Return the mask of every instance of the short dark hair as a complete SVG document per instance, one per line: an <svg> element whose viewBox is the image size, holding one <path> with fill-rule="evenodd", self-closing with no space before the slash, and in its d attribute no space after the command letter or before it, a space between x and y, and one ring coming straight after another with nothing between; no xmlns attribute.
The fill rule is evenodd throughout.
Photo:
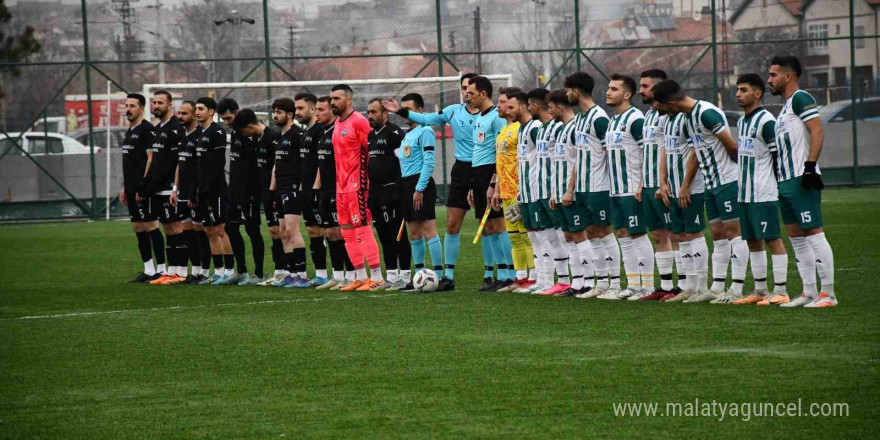
<svg viewBox="0 0 880 440"><path fill-rule="evenodd" d="M668 78L666 72L660 69L649 69L641 72L640 78L648 78L664 80Z"/></svg>
<svg viewBox="0 0 880 440"><path fill-rule="evenodd" d="M772 58L770 65L777 65L784 68L788 69L794 72L797 77L800 77L802 74L802 68L801 64L799 60L796 56L788 55L779 55Z"/></svg>
<svg viewBox="0 0 880 440"><path fill-rule="evenodd" d="M475 73L471 72L467 73L465 73L461 75L460 80L460 85L462 84L464 80L476 77L477 76L479 76Z"/></svg>
<svg viewBox="0 0 880 440"><path fill-rule="evenodd" d="M523 91L520 88L516 87L503 87L499 89L499 96L501 95L505 95L509 98L514 94L518 93Z"/></svg>
<svg viewBox="0 0 880 440"><path fill-rule="evenodd" d="M529 96L527 93L523 92L519 91L521 92L514 93L510 95L509 94L509 99L513 99L517 100L520 104L528 105Z"/></svg>
<svg viewBox="0 0 880 440"><path fill-rule="evenodd" d="M585 72L575 72L575 73L567 77L564 82L564 87L567 88L577 89L582 93L586 95L592 95L595 85L595 81L592 76Z"/></svg>
<svg viewBox="0 0 880 440"><path fill-rule="evenodd" d="M674 80L667 79L659 82L653 85L652 90L653 100L657 101L660 104L667 104L671 101L680 99L685 95L680 85Z"/></svg>
<svg viewBox="0 0 880 440"><path fill-rule="evenodd" d="M765 92L765 82L761 76L757 74L753 73L748 73L742 75L737 78L736 83L737 85L742 84L747 84L759 90L764 94Z"/></svg>
<svg viewBox="0 0 880 440"><path fill-rule="evenodd" d="M317 102L321 102L329 104L331 103L331 98L328 96L322 96L317 99Z"/></svg>
<svg viewBox="0 0 880 440"><path fill-rule="evenodd" d="M233 121L232 126L236 131L240 131L248 126L252 124L257 124L258 120L256 115L254 111L248 108L246 108L239 110Z"/></svg>
<svg viewBox="0 0 880 440"><path fill-rule="evenodd" d="M632 94L635 94L637 87L635 80L631 77L615 73L610 76L610 81L621 81L626 89Z"/></svg>
<svg viewBox="0 0 880 440"><path fill-rule="evenodd" d="M558 89L550 92L547 97L547 101L553 103L557 105L562 105L568 107L572 106L571 105L567 97L565 89Z"/></svg>
<svg viewBox="0 0 880 440"><path fill-rule="evenodd" d="M191 100L185 100L181 102L181 105L188 104L192 107L195 108L195 102Z"/></svg>
<svg viewBox="0 0 880 440"><path fill-rule="evenodd" d="M424 108L424 101L423 96L417 93L408 93L401 98L401 102L408 101L413 101L417 108Z"/></svg>
<svg viewBox="0 0 880 440"><path fill-rule="evenodd" d="M550 92L544 88L537 88L528 92L527 96L529 101L534 101L539 104L543 107L547 107L547 97Z"/></svg>
<svg viewBox="0 0 880 440"><path fill-rule="evenodd" d="M368 101L368 105L374 103L380 103L380 107L382 107L383 112L384 110L384 106L381 106L382 98L374 97L376 98L373 98Z"/></svg>
<svg viewBox="0 0 880 440"><path fill-rule="evenodd" d="M278 98L273 101L272 106L272 110L280 110L289 113L295 113L295 105L294 101L286 97L281 97L283 98Z"/></svg>
<svg viewBox="0 0 880 440"><path fill-rule="evenodd" d="M129 93L131 94L127 94L126 99L136 99L141 107L144 107L146 104L146 99L142 94L134 93Z"/></svg>
<svg viewBox="0 0 880 440"><path fill-rule="evenodd" d="M294 96L294 101L296 101L303 100L312 105L315 105L317 102L317 98L314 94L306 92L301 92L303 93L299 93Z"/></svg>
<svg viewBox="0 0 880 440"><path fill-rule="evenodd" d="M337 84L331 88L331 92L340 91L340 90L346 92L346 94L353 94L353 89L352 91L351 87L346 84Z"/></svg>
<svg viewBox="0 0 880 440"><path fill-rule="evenodd" d="M217 112L220 116L228 112L236 113L239 109L238 103L234 99L226 97L228 98L223 98L218 102L217 107Z"/></svg>
<svg viewBox="0 0 880 440"><path fill-rule="evenodd" d="M171 93L166 90L162 89L158 90L157 90L152 94L155 96L159 95L163 95L167 97L169 103L173 102L173 98L171 94Z"/></svg>
<svg viewBox="0 0 880 440"><path fill-rule="evenodd" d="M205 106L206 108L217 111L216 110L218 105L216 101L212 98L208 97L200 97L196 102L197 104L201 104Z"/></svg>
<svg viewBox="0 0 880 440"><path fill-rule="evenodd" d="M486 92L488 98L492 97L493 88L492 84L490 80L484 76L477 76L472 77L469 81L469 86L472 85L474 86L477 92Z"/></svg>

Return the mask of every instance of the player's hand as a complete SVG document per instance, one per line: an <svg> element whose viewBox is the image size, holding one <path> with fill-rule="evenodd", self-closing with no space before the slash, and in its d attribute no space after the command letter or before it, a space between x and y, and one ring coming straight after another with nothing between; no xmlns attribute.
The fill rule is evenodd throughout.
<svg viewBox="0 0 880 440"><path fill-rule="evenodd" d="M141 202L143 199L140 194L141 193L136 193L136 200L137 202Z"/></svg>
<svg viewBox="0 0 880 440"><path fill-rule="evenodd" d="M122 203L127 203L127 199L126 195L125 190L121 190L120 193L119 198Z"/></svg>
<svg viewBox="0 0 880 440"><path fill-rule="evenodd" d="M415 191L413 195L413 206L415 211L419 211L422 209L423 199L423 193L419 191Z"/></svg>
<svg viewBox="0 0 880 440"><path fill-rule="evenodd" d="M384 108L388 111L394 113L398 112L400 110L400 106L399 105L394 98L390 98L387 100L382 100L381 103Z"/></svg>
<svg viewBox="0 0 880 440"><path fill-rule="evenodd" d="M822 180L821 175L816 172L816 162L806 161L804 165L804 174L803 172L801 183L803 188L810 190L821 190L825 188L825 186Z"/></svg>
<svg viewBox="0 0 880 440"><path fill-rule="evenodd" d="M501 204L500 191L495 191L495 193L491 199L492 208L497 211L501 209L502 205Z"/></svg>
<svg viewBox="0 0 880 440"><path fill-rule="evenodd" d="M471 189L468 194L467 199L469 205L472 209L474 206L474 201L473 192Z"/></svg>
<svg viewBox="0 0 880 440"><path fill-rule="evenodd" d="M562 202L563 206L571 206L573 202L574 195L572 191L566 191L562 199Z"/></svg>
<svg viewBox="0 0 880 440"><path fill-rule="evenodd" d="M549 200L549 205L551 210L555 210L556 208L556 204L555 197L551 197Z"/></svg>
<svg viewBox="0 0 880 440"><path fill-rule="evenodd" d="M188 207L191 208L195 208L196 206L196 204L192 201L188 201L187 204Z"/></svg>
<svg viewBox="0 0 880 440"><path fill-rule="evenodd" d="M665 206L670 207L671 203L669 199L671 196L671 192L669 186L664 181L661 185L659 189L655 194L655 198L663 202Z"/></svg>
<svg viewBox="0 0 880 440"><path fill-rule="evenodd" d="M495 189L490 183L490 185L487 190L486 194L487 200L491 201L495 193Z"/></svg>
<svg viewBox="0 0 880 440"><path fill-rule="evenodd" d="M511 223L516 223L522 219L522 215L520 205L518 202L513 204L509 205L504 214L507 221Z"/></svg>
<svg viewBox="0 0 880 440"><path fill-rule="evenodd" d="M176 208L178 205L178 195L176 190L173 190L169 198L169 203Z"/></svg>
<svg viewBox="0 0 880 440"><path fill-rule="evenodd" d="M682 209L688 208L691 204L691 190L689 185L683 184L679 191L679 199Z"/></svg>
<svg viewBox="0 0 880 440"><path fill-rule="evenodd" d="M634 193L634 196L637 201L641 202L642 200L642 186L643 185L639 184L636 189Z"/></svg>

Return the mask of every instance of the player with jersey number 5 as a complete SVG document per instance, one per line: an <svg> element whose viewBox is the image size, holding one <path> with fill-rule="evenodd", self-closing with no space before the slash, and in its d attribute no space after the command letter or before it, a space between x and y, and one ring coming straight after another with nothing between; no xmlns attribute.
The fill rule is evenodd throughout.
<svg viewBox="0 0 880 440"><path fill-rule="evenodd" d="M801 296L782 306L791 307L832 307L838 305L834 290L834 259L832 249L824 234L821 210L821 191L824 187L817 162L823 148L824 134L815 99L806 91L799 89L798 81L802 73L800 61L795 56L777 56L771 60L768 81L771 93L786 100L776 122L776 140L778 152L777 164L779 175L779 195L782 218L794 249L799 273L803 281L804 291ZM818 291L815 276L818 268L822 290Z"/></svg>
<svg viewBox="0 0 880 440"><path fill-rule="evenodd" d="M755 283L755 292L745 297L732 300L733 304L773 305L787 303L789 299L786 290L788 255L781 238L781 231L779 222L778 191L774 162L776 153L775 130L775 119L769 111L761 107L766 84L759 75L753 73L740 76L737 80L736 101L744 112L737 125L739 154L738 163L740 169L738 197L742 209L740 219L742 234L750 249L750 262ZM767 290L767 257L761 242L766 243L772 254L774 289L772 295Z"/></svg>

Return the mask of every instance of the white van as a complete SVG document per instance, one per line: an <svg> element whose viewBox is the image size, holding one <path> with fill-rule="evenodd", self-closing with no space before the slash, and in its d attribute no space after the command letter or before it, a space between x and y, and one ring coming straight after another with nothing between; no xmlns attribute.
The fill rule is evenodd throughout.
<svg viewBox="0 0 880 440"><path fill-rule="evenodd" d="M42 132L26 132L20 138L18 144L29 154L33 156L80 154L90 154L89 147L68 136L60 133L50 132L46 133ZM19 137L22 133L15 132L8 135L11 139L4 135L0 134L0 155L6 154L15 156L19 156L23 155L20 149L16 147L13 141ZM103 149L96 147L94 153L100 153Z"/></svg>

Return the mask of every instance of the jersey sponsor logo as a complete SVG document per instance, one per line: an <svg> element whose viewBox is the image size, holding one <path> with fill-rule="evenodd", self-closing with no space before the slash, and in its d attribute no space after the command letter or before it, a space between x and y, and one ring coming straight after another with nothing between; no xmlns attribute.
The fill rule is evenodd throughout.
<svg viewBox="0 0 880 440"><path fill-rule="evenodd" d="M481 143L485 141L485 132L480 131L477 136L478 140L478 142L482 142Z"/></svg>
<svg viewBox="0 0 880 440"><path fill-rule="evenodd" d="M411 156L412 153L411 148L409 145L403 145L402 150L403 148L403 156L407 158Z"/></svg>
<svg viewBox="0 0 880 440"><path fill-rule="evenodd" d="M346 130L348 129L343 129L341 132L341 136L346 136L348 131Z"/></svg>

